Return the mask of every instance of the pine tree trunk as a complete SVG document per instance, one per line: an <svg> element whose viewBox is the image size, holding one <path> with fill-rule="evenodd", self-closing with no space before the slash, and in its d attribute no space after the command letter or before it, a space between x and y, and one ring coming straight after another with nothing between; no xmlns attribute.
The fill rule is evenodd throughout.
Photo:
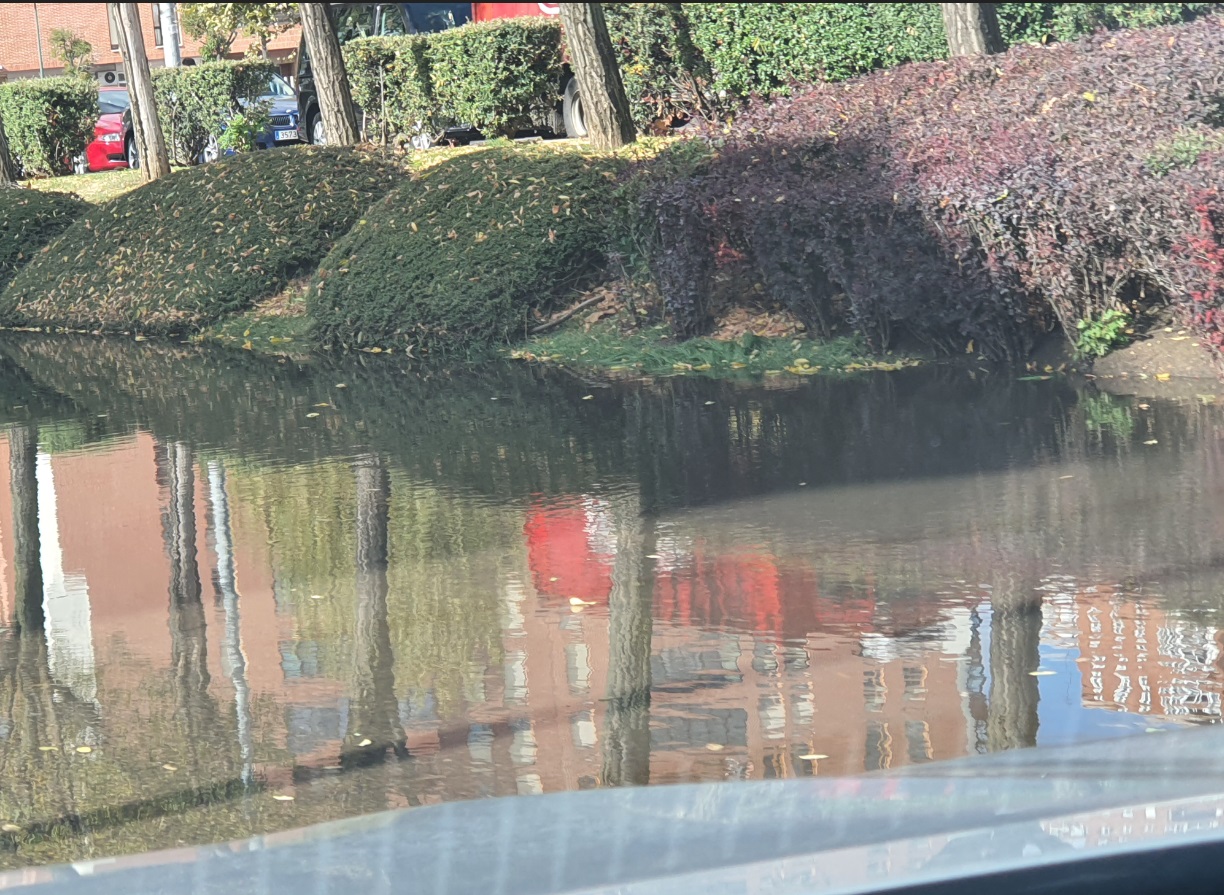
<svg viewBox="0 0 1224 895"><path fill-rule="evenodd" d="M181 67L182 62L180 44L180 38L177 15L177 4L171 3L160 3L159 10L163 40L164 63L167 68Z"/></svg>
<svg viewBox="0 0 1224 895"><path fill-rule="evenodd" d="M1005 49L1002 39L994 3L940 3L951 57L998 53Z"/></svg>
<svg viewBox="0 0 1224 895"><path fill-rule="evenodd" d="M0 119L0 186L5 186L15 184L17 179L17 171L9 149L7 138L2 119Z"/></svg>
<svg viewBox="0 0 1224 895"><path fill-rule="evenodd" d="M351 91L338 40L327 11L327 3L305 2L299 4L302 28L313 71L327 142L333 145L354 145L359 139L357 122Z"/></svg>
<svg viewBox="0 0 1224 895"><path fill-rule="evenodd" d="M597 3L561 3L560 10L566 42L581 92L583 114L591 145L597 149L613 149L635 142L635 131L628 101L601 5Z"/></svg>
<svg viewBox="0 0 1224 895"><path fill-rule="evenodd" d="M139 15L139 5L134 3L110 3L118 26L116 30L127 74L135 136L139 149L143 178L147 183L170 174L169 157L158 114Z"/></svg>

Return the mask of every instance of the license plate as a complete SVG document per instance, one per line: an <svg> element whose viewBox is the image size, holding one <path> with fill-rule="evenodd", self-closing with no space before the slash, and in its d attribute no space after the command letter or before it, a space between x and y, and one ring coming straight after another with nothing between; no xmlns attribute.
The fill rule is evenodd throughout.
<svg viewBox="0 0 1224 895"><path fill-rule="evenodd" d="M298 139L298 130L276 130L274 134L275 141L295 140Z"/></svg>

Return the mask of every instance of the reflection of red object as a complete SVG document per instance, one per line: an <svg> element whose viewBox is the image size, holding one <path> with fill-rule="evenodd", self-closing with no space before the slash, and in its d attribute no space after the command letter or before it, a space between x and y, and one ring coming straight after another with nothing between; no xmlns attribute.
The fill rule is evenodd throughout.
<svg viewBox="0 0 1224 895"><path fill-rule="evenodd" d="M815 631L851 634L872 629L876 603L871 597L849 594L842 596L820 596L815 575L803 565L781 565L768 554L730 554L710 557L700 547L692 553L691 561L676 569L660 571L655 580L655 615L659 620L684 625L739 628L787 639L801 639Z"/></svg>
<svg viewBox="0 0 1224 895"><path fill-rule="evenodd" d="M524 530L528 548L529 562L536 591L543 596L562 598L576 597L589 601L606 602L611 589L612 556L599 550L590 536L587 510L581 504L550 505L536 505L529 510Z"/></svg>

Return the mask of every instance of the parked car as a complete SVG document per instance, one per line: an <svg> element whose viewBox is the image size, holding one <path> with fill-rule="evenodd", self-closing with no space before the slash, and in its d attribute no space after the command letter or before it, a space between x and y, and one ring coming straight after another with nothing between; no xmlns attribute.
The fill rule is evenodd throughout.
<svg viewBox="0 0 1224 895"><path fill-rule="evenodd" d="M256 148L263 149L294 144L305 141L305 131L301 126L298 97L292 86L283 77L273 74L266 91L257 100L268 104L270 118L268 127L255 137ZM203 162L215 161L221 153L217 138L211 138L204 151Z"/></svg>
<svg viewBox="0 0 1224 895"><path fill-rule="evenodd" d="M80 174L128 167L133 155L132 128L130 114L126 114L130 108L130 98L126 88L103 88L99 90L99 117L95 127L94 138L83 154L72 160L75 173Z"/></svg>

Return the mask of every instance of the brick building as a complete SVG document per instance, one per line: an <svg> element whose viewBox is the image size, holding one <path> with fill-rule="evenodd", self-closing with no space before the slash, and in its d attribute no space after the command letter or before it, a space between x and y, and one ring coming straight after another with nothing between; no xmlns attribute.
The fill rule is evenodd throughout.
<svg viewBox="0 0 1224 895"><path fill-rule="evenodd" d="M117 36L108 16L105 3L1 3L0 8L0 81L51 76L62 73L62 63L52 55L51 34L57 29L67 29L93 46L93 70L103 83L121 83L124 66L117 48ZM165 64L158 4L139 4L146 50L151 66L158 67ZM301 30L296 26L270 40L268 47L269 56L278 63L282 74L292 77ZM200 42L181 33L182 58L200 61ZM231 48L230 58L240 58L255 41L240 36Z"/></svg>

